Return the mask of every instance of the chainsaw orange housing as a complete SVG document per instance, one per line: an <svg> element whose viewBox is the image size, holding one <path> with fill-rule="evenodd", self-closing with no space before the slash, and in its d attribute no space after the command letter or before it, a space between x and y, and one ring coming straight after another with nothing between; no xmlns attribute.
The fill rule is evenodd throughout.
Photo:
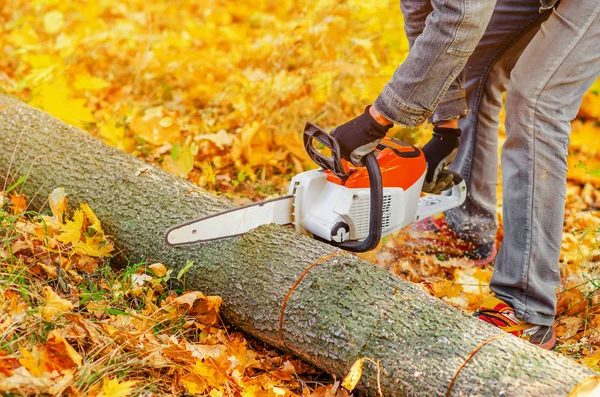
<svg viewBox="0 0 600 397"><path fill-rule="evenodd" d="M413 146L400 141L394 138L384 138L378 148L379 152L377 158L380 167L382 178L383 188L400 188L406 190L415 184L422 176L425 172L427 167L425 157L421 150ZM344 167L351 175L344 181L330 171L325 171L328 181L350 188L369 188L369 179L366 167L356 167L344 160L342 160Z"/></svg>

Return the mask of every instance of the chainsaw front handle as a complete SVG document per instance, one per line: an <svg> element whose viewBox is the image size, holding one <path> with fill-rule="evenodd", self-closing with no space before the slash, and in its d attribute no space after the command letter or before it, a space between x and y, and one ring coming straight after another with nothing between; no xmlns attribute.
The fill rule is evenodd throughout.
<svg viewBox="0 0 600 397"><path fill-rule="evenodd" d="M444 212L462 205L466 199L467 193L466 184L461 176L457 172L452 172L454 178L453 181L454 184L452 188L441 192L440 194L431 194L421 197L418 202L417 209L414 221L418 221L437 214Z"/></svg>
<svg viewBox="0 0 600 397"><path fill-rule="evenodd" d="M363 157L363 161L366 166L369 176L370 198L369 234L364 240L360 241L353 240L340 243L331 242L335 245L343 249L354 252L365 252L376 248L380 241L382 234L383 204L383 195L382 178L380 169L375 152L372 152Z"/></svg>

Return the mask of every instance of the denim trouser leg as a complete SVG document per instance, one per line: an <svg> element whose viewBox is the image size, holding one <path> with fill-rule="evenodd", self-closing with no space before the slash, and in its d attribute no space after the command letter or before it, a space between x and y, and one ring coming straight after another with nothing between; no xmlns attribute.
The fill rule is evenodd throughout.
<svg viewBox="0 0 600 397"><path fill-rule="evenodd" d="M426 16L421 32L413 42L411 50L406 60L400 65L375 102L374 107L388 119L398 124L413 126L421 124L431 115L453 83L462 71L467 60L475 48L489 21L495 4L495 0L464 0L460 1L430 0L430 12L423 13L423 0L403 0L401 3L406 16L415 10Z"/></svg>
<svg viewBox="0 0 600 397"><path fill-rule="evenodd" d="M533 324L550 325L554 322L556 302L555 292L560 278L558 266L564 217L568 147L571 121L575 118L584 94L600 73L600 2L596 0L562 0L524 51L511 74L506 103L507 116L506 121L507 139L502 149L504 242L499 253L491 283L492 290L515 309L518 316Z"/></svg>
<svg viewBox="0 0 600 397"><path fill-rule="evenodd" d="M496 214L496 192L498 181L498 140L499 114L502 103L502 93L507 89L509 74L522 52L539 28L542 21L548 17L549 13L539 14L539 0L499 0L485 33L466 65L465 70L467 101L471 113L459 121L462 132L460 147L456 158L449 168L460 173L467 180L468 194L466 202L460 207L447 213L447 219L450 225L461 237L480 245L493 243L497 231Z"/></svg>
<svg viewBox="0 0 600 397"><path fill-rule="evenodd" d="M442 122L459 118L467 114L468 112L463 83L464 75L461 71L457 77L450 85L445 95L440 101L433 114L428 120L433 124L438 124ZM411 51L415 41L425 28L427 17L434 11L430 0L402 0L400 4L404 19L404 27Z"/></svg>

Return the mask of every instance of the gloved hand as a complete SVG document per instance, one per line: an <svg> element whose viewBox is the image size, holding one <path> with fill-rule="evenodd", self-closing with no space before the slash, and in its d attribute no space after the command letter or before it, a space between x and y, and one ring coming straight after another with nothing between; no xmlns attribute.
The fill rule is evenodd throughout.
<svg viewBox="0 0 600 397"><path fill-rule="evenodd" d="M343 158L351 162L356 166L362 166L362 157L373 151L389 130L394 125L392 124L385 126L377 122L369 112L370 106L367 106L364 113L352 120L335 128L330 135L336 139L340 147L341 154Z"/></svg>
<svg viewBox="0 0 600 397"><path fill-rule="evenodd" d="M425 181L422 190L424 192L436 194L453 186L453 175L443 169L453 161L457 153L461 131L460 129L439 127L435 127L433 137L422 149L428 165Z"/></svg>

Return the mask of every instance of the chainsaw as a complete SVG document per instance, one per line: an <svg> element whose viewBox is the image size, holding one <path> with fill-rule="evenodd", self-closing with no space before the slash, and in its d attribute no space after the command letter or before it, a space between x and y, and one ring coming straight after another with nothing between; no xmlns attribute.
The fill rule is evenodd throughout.
<svg viewBox="0 0 600 397"><path fill-rule="evenodd" d="M261 225L273 223L284 225L293 224L297 232L306 234L348 251L361 252L372 250L379 244L381 237L391 234L414 222L462 205L466 197L466 184L458 174L454 174L453 187L439 194L422 195L421 191L427 168L426 160L422 151L416 147L394 138L384 138L374 151L363 158L365 167L356 167L341 158L338 141L309 121L304 130L303 138L305 149L311 158L321 169L304 172L296 175L291 181L287 196L235 208L175 226L167 231L165 238L168 245L173 246L217 240L241 235ZM317 149L315 142L330 150L331 155L327 156Z"/></svg>

